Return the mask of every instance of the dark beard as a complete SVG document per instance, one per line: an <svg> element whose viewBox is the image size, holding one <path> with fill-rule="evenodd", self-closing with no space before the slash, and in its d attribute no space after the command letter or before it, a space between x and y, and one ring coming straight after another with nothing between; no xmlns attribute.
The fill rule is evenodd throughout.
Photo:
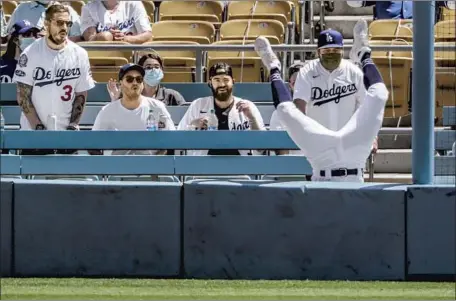
<svg viewBox="0 0 456 301"><path fill-rule="evenodd" d="M213 97L217 100L221 102L225 102L229 100L232 95L232 89L226 88L226 92L219 92L216 90L212 89Z"/></svg>
<svg viewBox="0 0 456 301"><path fill-rule="evenodd" d="M49 34L48 39L55 45L60 45L64 43L66 39L63 39L61 43L59 43L54 39L52 35Z"/></svg>

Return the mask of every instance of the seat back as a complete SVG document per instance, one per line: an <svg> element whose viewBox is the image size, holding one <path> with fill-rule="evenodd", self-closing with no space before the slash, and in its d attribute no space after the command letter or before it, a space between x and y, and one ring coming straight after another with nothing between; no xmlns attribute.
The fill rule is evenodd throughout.
<svg viewBox="0 0 456 301"><path fill-rule="evenodd" d="M222 23L220 30L220 40L241 40L245 37L248 39L252 40L261 35L266 37L271 40L275 40L277 42L273 44L280 44L284 42L285 34L285 29L282 23L276 20L252 19L254 20L230 20Z"/></svg>
<svg viewBox="0 0 456 301"><path fill-rule="evenodd" d="M17 8L18 4L17 1L1 1L3 11L5 15L12 15L13 11Z"/></svg>
<svg viewBox="0 0 456 301"><path fill-rule="evenodd" d="M451 42L456 40L456 31L455 27L456 25L456 21L454 20L449 20L445 21L441 21L436 24L435 23L434 30L435 38L436 42L440 42L447 41Z"/></svg>
<svg viewBox="0 0 456 301"><path fill-rule="evenodd" d="M456 18L456 11L452 9L447 9L449 8L442 7L441 14L442 18L440 19L443 21L451 20L455 20Z"/></svg>
<svg viewBox="0 0 456 301"><path fill-rule="evenodd" d="M413 41L413 20L404 19L406 20L398 19L390 19L386 20L382 19L383 20L375 20L369 24L369 40L391 40L400 39L408 41Z"/></svg>
<svg viewBox="0 0 456 301"><path fill-rule="evenodd" d="M211 22L218 23L222 22L223 14L223 6L221 2L217 1L163 1L160 6L159 21L170 20L198 20Z"/></svg>
<svg viewBox="0 0 456 301"><path fill-rule="evenodd" d="M212 23L204 21L185 21L179 20L177 21L160 21L154 24L152 28L153 41L192 41L197 42L201 44L210 44L214 41L215 37L215 28Z"/></svg>
<svg viewBox="0 0 456 301"><path fill-rule="evenodd" d="M271 19L279 21L283 24L286 29L288 22L291 22L292 18L292 13L293 3L288 1L282 1L230 1L228 8L227 20L240 19Z"/></svg>

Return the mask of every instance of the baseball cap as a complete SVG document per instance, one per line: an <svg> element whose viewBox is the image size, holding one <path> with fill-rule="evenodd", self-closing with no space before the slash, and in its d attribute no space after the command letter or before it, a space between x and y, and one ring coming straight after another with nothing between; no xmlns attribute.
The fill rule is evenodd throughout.
<svg viewBox="0 0 456 301"><path fill-rule="evenodd" d="M128 71L135 70L141 73L141 74L144 78L145 72L145 71L143 67L139 65L131 63L127 64L126 64L121 67L119 73L119 81L121 80Z"/></svg>
<svg viewBox="0 0 456 301"><path fill-rule="evenodd" d="M41 30L35 26L34 26L27 20L22 20L15 23L12 28L13 29L12 33L19 34L23 34L31 30L32 29L36 29L37 31Z"/></svg>
<svg viewBox="0 0 456 301"><path fill-rule="evenodd" d="M318 49L325 48L342 48L343 46L343 37L341 33L337 31L332 29L328 29L321 32L318 38Z"/></svg>
<svg viewBox="0 0 456 301"><path fill-rule="evenodd" d="M215 64L210 68L209 73L209 78L211 78L218 75L227 75L233 78L233 74L232 67L226 63L222 62L220 62Z"/></svg>

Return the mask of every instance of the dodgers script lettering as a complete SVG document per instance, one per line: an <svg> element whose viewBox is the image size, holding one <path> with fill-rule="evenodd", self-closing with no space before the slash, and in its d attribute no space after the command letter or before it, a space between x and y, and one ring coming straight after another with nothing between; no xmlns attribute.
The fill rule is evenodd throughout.
<svg viewBox="0 0 456 301"><path fill-rule="evenodd" d="M46 70L40 67L37 67L34 72L33 79L40 82L35 84L35 85L40 87L48 85L54 83L58 86L61 86L63 82L79 78L81 74L80 68L66 69L59 69L56 71L54 79L52 79L52 75L50 70Z"/></svg>
<svg viewBox="0 0 456 301"><path fill-rule="evenodd" d="M312 87L311 94L312 92L312 101L314 101L314 106L319 106L334 101L337 105L342 98L355 94L358 90L355 84L352 84L344 86L336 86L334 83L331 89L322 90L322 89L318 87Z"/></svg>

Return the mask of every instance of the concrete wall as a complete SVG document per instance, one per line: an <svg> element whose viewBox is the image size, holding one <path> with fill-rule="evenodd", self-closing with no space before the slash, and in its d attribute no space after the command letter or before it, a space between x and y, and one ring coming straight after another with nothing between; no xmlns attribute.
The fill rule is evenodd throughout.
<svg viewBox="0 0 456 301"><path fill-rule="evenodd" d="M6 180L2 180L0 184L0 276L6 277L11 275L11 264L13 252L12 245L12 214L13 192L13 183Z"/></svg>
<svg viewBox="0 0 456 301"><path fill-rule="evenodd" d="M115 276L177 276L179 272L180 188L178 184L161 185L145 184L107 184L48 182L43 181L33 183L15 182L15 271L17 275L24 276L44 275L49 276L83 276L92 275Z"/></svg>
<svg viewBox="0 0 456 301"><path fill-rule="evenodd" d="M1 182L0 214L1 236L1 275L6 276L126 276L259 279L337 279L364 280L409 279L415 276L447 276L455 274L455 243L456 189L450 186L438 187L400 186L388 184L320 183L299 182L283 183L269 183L201 181L189 182L182 185L173 183L36 181L13 180Z"/></svg>
<svg viewBox="0 0 456 301"><path fill-rule="evenodd" d="M456 217L456 187L412 187L408 189L407 198L407 228L408 232L407 239L409 267L408 265L408 273L412 276L424 276L433 275L437 276L452 275L456 275L456 225L455 221Z"/></svg>
<svg viewBox="0 0 456 301"><path fill-rule="evenodd" d="M348 189L329 184L303 186L304 184L243 185L208 181L184 184L185 213L184 218L184 263L186 276L193 278L230 278L257 279L266 278L281 279L285 278L298 279L404 279L404 198L405 188L397 190L388 190L380 186L372 186L367 189Z"/></svg>

